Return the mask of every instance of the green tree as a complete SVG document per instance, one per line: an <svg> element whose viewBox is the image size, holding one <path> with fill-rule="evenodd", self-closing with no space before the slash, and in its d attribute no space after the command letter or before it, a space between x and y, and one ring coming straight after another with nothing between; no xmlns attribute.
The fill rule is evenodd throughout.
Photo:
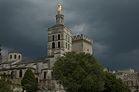
<svg viewBox="0 0 139 92"><path fill-rule="evenodd" d="M37 88L37 82L34 74L31 69L30 69L26 70L26 71L23 78L21 82L21 85L24 87L22 88L28 92L36 92Z"/></svg>
<svg viewBox="0 0 139 92"><path fill-rule="evenodd" d="M105 83L104 87L105 85L105 90L102 92L131 92L127 86L123 83L121 79L117 79L116 76L113 75L107 72L105 72L105 78L104 79Z"/></svg>
<svg viewBox="0 0 139 92"><path fill-rule="evenodd" d="M100 91L104 90L104 86L103 75L104 75L103 71L103 67L97 63L95 58L92 55L83 53L78 54L74 52L70 52L59 58L58 59L54 66L53 77L56 79L61 81L63 85L66 89L69 92L100 92Z"/></svg>
<svg viewBox="0 0 139 92"><path fill-rule="evenodd" d="M12 86L10 81L7 79L2 77L0 80L0 92L14 92L12 90Z"/></svg>
<svg viewBox="0 0 139 92"><path fill-rule="evenodd" d="M78 54L74 52L68 52L70 53L66 53L63 57L59 57L53 68L53 76L56 80L60 81L65 88L67 92L130 92L130 90L123 84L121 80L117 79L116 78L114 75L108 73L103 71L104 70L102 66L101 65L97 63L97 61L92 55L83 53Z"/></svg>

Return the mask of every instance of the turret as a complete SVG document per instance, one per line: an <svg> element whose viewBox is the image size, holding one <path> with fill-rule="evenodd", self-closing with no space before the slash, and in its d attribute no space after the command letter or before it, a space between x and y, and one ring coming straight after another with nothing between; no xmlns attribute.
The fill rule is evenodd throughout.
<svg viewBox="0 0 139 92"><path fill-rule="evenodd" d="M16 51L12 51L8 53L8 62L17 61L15 62L20 62L22 59L22 54L20 52Z"/></svg>
<svg viewBox="0 0 139 92"><path fill-rule="evenodd" d="M83 34L79 35L73 36L72 41L72 51L79 53L83 53L81 52L92 54L93 50L92 49L93 41L84 35Z"/></svg>

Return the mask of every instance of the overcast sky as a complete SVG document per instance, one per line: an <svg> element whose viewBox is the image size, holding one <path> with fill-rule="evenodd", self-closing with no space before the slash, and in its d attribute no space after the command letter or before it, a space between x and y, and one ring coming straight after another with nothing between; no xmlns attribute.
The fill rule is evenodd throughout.
<svg viewBox="0 0 139 92"><path fill-rule="evenodd" d="M139 13L139 0L62 0L63 8L63 13L65 16L65 25L71 29L73 33L78 34L82 33L88 36L95 41L93 46L94 53L98 60L104 65L113 69L122 69L133 68L139 71ZM17 50L22 52L25 57L33 58L42 56L46 55L47 51L47 28L53 26L55 23L55 19L57 4L57 0L0 0L0 42L3 46L5 48L9 50L13 49L17 49Z"/></svg>

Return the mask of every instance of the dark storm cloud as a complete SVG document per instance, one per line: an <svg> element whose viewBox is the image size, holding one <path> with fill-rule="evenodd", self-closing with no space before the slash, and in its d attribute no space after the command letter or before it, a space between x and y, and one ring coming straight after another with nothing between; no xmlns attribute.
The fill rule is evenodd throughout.
<svg viewBox="0 0 139 92"><path fill-rule="evenodd" d="M71 0L67 2L72 4L69 4L74 6L70 6L66 7L75 15L73 18L76 24L73 25L84 24L89 28L84 28L88 30L85 30L81 31L88 35L92 38L94 39L94 45L95 47L94 52L98 58L100 58L101 62L105 64L107 66L113 68L124 68L133 67L137 69L139 69L137 66L139 63L138 64L139 59L137 56L139 53L133 54L133 51L138 51L139 47L138 39L139 39L138 35L139 33L139 7L139 1L137 0L104 0L90 0L84 1L86 0L80 0L80 3L78 0L74 1L74 3L73 4Z"/></svg>
<svg viewBox="0 0 139 92"><path fill-rule="evenodd" d="M44 7L37 6L37 3L39 6L39 3L35 2L35 0L34 1L28 0L11 0L13 1L5 0L0 0L0 43L7 47L7 48L16 49L20 50L26 54L24 55L35 56L41 55L45 53L46 53L47 37L47 25L52 21L48 22L47 23L46 19L49 18L50 14L47 13L47 8L45 12ZM47 18L45 17L46 15L47 17Z"/></svg>
<svg viewBox="0 0 139 92"><path fill-rule="evenodd" d="M139 45L138 41L139 37L139 26L138 28L139 22L139 1L137 0L81 0L62 0L63 3L65 19L65 24L71 28L73 32L77 34L79 33L83 33L87 35L94 40L94 52L98 59L106 66L113 68L127 68L132 67L139 70L138 66L139 64ZM43 55L46 53L47 37L47 28L54 24L55 20L54 21L56 10L56 1L52 0L0 0L0 42L5 46L9 48L16 48L23 51L25 55L30 56L34 56L34 57Z"/></svg>

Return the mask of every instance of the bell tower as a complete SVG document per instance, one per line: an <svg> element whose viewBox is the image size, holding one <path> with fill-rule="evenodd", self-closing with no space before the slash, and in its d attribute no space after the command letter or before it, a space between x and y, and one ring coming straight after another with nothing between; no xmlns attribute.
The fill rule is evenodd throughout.
<svg viewBox="0 0 139 92"><path fill-rule="evenodd" d="M48 57L51 56L57 57L58 56L62 56L64 53L72 51L72 34L71 30L67 28L64 24L64 15L62 14L62 10L63 10L61 2L58 1L57 9L56 18L56 24L53 26L49 28L48 29Z"/></svg>

